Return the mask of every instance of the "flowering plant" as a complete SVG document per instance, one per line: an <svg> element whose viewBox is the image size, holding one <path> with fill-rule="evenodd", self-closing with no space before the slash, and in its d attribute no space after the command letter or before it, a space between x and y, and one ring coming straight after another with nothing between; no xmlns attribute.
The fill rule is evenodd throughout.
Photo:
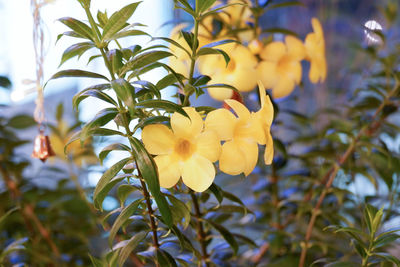
<svg viewBox="0 0 400 267"><path fill-rule="evenodd" d="M77 0L85 12L85 21L67 17L59 19L68 29L58 37L69 37L79 41L63 52L62 63L91 51L95 53L88 61L100 59L109 73L105 74L78 69L60 70L52 78L78 77L98 79L100 83L79 91L73 98L73 105L78 109L81 102L90 97L107 103L108 107L101 110L75 134L65 133L59 141L65 144L65 136L71 137L66 145L87 144L97 137L112 137L113 143L106 145L97 156L101 162L115 151L121 152L114 163L106 168L93 191L90 201L99 212L108 212L100 219L107 234L109 248L89 256L94 266L279 266L370 266L388 263L400 266L400 262L388 249L398 237L396 229L385 229L398 212L397 204L400 169L399 151L390 146L397 139L399 124L391 119L399 113L399 47L387 32L373 31L380 44L357 48L371 65L366 76L353 76L362 81L350 99L341 92L330 92L329 99L347 99L329 106L313 99L314 85L329 80L326 36L320 18L307 19L307 33L302 35L285 28L270 28L263 18L273 11L305 5L298 1L198 0L174 0L177 14L191 18L190 24L178 23L168 37L152 37L148 46L121 46L121 39L148 35L139 23L128 22L140 6L140 2L131 3L109 16L106 12L92 13L90 0ZM378 192L381 186L387 190L379 195L358 194L356 182L362 179ZM383 9L388 27L396 22L396 3L390 1ZM206 94L215 99L222 108L197 104L198 99ZM156 69L165 71L156 81L145 81L142 76ZM103 204L108 197L118 199L119 206L108 211ZM167 87L174 88L174 98L168 97L164 92ZM296 96L307 104L301 107L297 105ZM56 254L54 262L62 261Z"/></svg>

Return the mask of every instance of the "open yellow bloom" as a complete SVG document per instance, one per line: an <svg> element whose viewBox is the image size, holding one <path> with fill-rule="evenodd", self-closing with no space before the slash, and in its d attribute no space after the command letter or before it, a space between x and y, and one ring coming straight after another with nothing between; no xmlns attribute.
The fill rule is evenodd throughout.
<svg viewBox="0 0 400 267"><path fill-rule="evenodd" d="M317 18L312 18L312 21L311 21L314 32L307 34L305 41L305 45L307 56L306 58L310 61L311 65L310 67L309 78L312 83L323 82L326 78L327 72L327 68L325 52L325 43L323 30L321 24Z"/></svg>
<svg viewBox="0 0 400 267"><path fill-rule="evenodd" d="M184 108L190 119L178 113L173 114L170 121L172 130L166 126L161 124L155 124L144 127L142 134L143 143L150 154L157 155L154 159L158 168L160 185L165 188L173 187L179 180L182 177L183 182L194 191L201 192L205 191L212 183L215 177L215 169L213 163L218 160L221 150L220 140L215 132L210 130L204 130L204 123L200 115L191 107Z"/></svg>
<svg viewBox="0 0 400 267"><path fill-rule="evenodd" d="M204 58L199 62L199 69L202 74L210 76L212 78L211 83L215 84L222 83L234 86L234 87L243 92L251 91L256 86L257 74L256 68L257 60L247 47L233 43L229 43L220 47L230 56L230 61L227 67L225 61L222 55L211 55ZM231 89L221 88L209 88L208 91L211 97L221 101L232 97L233 93Z"/></svg>
<svg viewBox="0 0 400 267"><path fill-rule="evenodd" d="M273 42L265 46L260 55L263 61L258 65L257 69L259 77L265 87L272 90L272 95L276 98L280 98L289 95L300 82L302 75L302 68L300 62L305 56L305 49L303 43L298 39L292 36L286 36L285 43L281 42Z"/></svg>
<svg viewBox="0 0 400 267"><path fill-rule="evenodd" d="M227 141L223 145L221 155L219 161L219 168L227 174L236 175L243 173L247 176L252 172L256 165L258 158L258 147L257 143L267 145L264 158L266 164L270 164L273 156L273 151L272 138L270 134L270 127L273 117L273 109L272 104L269 98L265 93L265 89L260 86L260 93L262 106L260 110L255 113L251 113L243 104L235 100L229 99L224 101L235 111L237 118L231 112L226 109L218 109L209 113L205 122L205 128L213 130L217 132L221 140Z"/></svg>

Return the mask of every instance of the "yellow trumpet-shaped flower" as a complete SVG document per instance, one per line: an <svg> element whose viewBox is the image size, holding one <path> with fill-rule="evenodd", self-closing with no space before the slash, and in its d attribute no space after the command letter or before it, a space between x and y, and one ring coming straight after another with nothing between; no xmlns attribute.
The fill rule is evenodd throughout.
<svg viewBox="0 0 400 267"><path fill-rule="evenodd" d="M325 52L325 43L323 29L320 22L317 18L312 18L312 21L311 21L314 32L310 33L306 36L305 42L305 46L307 55L306 59L310 61L311 65L310 67L309 78L312 83L322 82L326 79L327 71L327 66Z"/></svg>
<svg viewBox="0 0 400 267"><path fill-rule="evenodd" d="M222 55L211 55L204 58L199 62L199 69L201 73L209 76L212 78L211 83L216 84L222 83L234 86L240 91L244 92L251 91L256 86L257 74L256 68L257 64L257 60L247 47L233 43L229 43L220 47L230 56L228 67ZM221 88L209 88L208 91L211 97L221 101L232 97L233 93L231 89Z"/></svg>
<svg viewBox="0 0 400 267"><path fill-rule="evenodd" d="M176 56L174 57L169 57L169 64L176 72L180 73L186 77L188 77L190 71L191 59L189 55L182 49L172 44L171 43L170 48L171 52ZM192 48L188 45L184 38L181 35L180 31L184 29L188 25L184 24L179 24L172 29L170 38L175 41L184 48L190 53ZM208 43L213 42L204 36L199 36L198 39L200 47Z"/></svg>
<svg viewBox="0 0 400 267"><path fill-rule="evenodd" d="M166 126L161 124L155 124L144 127L142 134L143 143L150 154L157 155L154 159L158 168L160 185L165 188L173 187L179 180L182 177L183 182L194 191L201 192L205 191L212 183L215 177L215 169L213 163L218 160L221 150L220 140L215 132L211 130L204 130L204 123L200 115L191 107L184 108L190 119L178 113L173 114L170 121L172 130Z"/></svg>
<svg viewBox="0 0 400 267"><path fill-rule="evenodd" d="M218 109L209 113L205 122L205 128L213 130L217 132L221 140L227 141L223 145L221 155L219 161L219 168L227 174L236 175L243 173L247 176L252 172L256 165L258 158L258 147L257 143L267 145L264 158L266 164L270 164L272 160L273 154L272 138L270 132L270 127L273 117L273 108L269 97L265 95L265 91L260 85L260 93L262 106L260 110L255 113L251 113L243 104L235 100L229 99L224 101L235 111L237 117L226 109Z"/></svg>
<svg viewBox="0 0 400 267"><path fill-rule="evenodd" d="M257 69L259 77L265 87L272 90L272 95L276 98L284 97L290 94L294 89L296 85L300 83L302 75L302 68L300 62L306 55L303 43L298 39L292 36L287 36L285 39L285 43L281 42L273 42L265 46L260 55L263 61L258 65Z"/></svg>

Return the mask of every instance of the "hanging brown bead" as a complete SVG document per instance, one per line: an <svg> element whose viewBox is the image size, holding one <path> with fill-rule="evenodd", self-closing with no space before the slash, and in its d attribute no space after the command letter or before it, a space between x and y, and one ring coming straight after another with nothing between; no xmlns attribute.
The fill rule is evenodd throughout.
<svg viewBox="0 0 400 267"><path fill-rule="evenodd" d="M34 142L34 146L32 156L34 158L38 158L43 162L44 162L50 157L55 155L55 154L51 146L50 141L48 136L43 134L43 132L40 132L38 136L37 135Z"/></svg>

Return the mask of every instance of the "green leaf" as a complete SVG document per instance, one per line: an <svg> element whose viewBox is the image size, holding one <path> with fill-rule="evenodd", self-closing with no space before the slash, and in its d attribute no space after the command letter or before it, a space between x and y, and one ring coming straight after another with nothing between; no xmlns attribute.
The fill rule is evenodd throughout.
<svg viewBox="0 0 400 267"><path fill-rule="evenodd" d="M374 253L373 255L383 259L394 264L398 267L400 266L400 260L397 258L387 253L380 252L378 253Z"/></svg>
<svg viewBox="0 0 400 267"><path fill-rule="evenodd" d="M121 208L122 207L123 207L126 200L130 193L131 193L137 190L137 187L134 186L129 184L123 184L119 186L117 190L117 195L120 201Z"/></svg>
<svg viewBox="0 0 400 267"><path fill-rule="evenodd" d="M173 208L171 209L173 216L173 217L175 224L181 223L184 229L186 229L190 222L190 220L191 216L190 211L186 205L182 201L171 195L167 195L168 198L171 203ZM184 219L183 223L182 219Z"/></svg>
<svg viewBox="0 0 400 267"><path fill-rule="evenodd" d="M128 219L135 213L143 199L138 199L127 206L123 209L116 219L111 228L108 240L109 245L111 246L116 234L123 224L125 224Z"/></svg>
<svg viewBox="0 0 400 267"><path fill-rule="evenodd" d="M209 188L209 189L213 194L221 205L222 202L223 200L224 195L223 197L223 192L221 188L217 185L214 182Z"/></svg>
<svg viewBox="0 0 400 267"><path fill-rule="evenodd" d="M180 31L181 34L188 45L192 51L196 51L198 47L198 40L193 39L196 38L192 32ZM193 44L196 40L196 45L197 46L193 47Z"/></svg>
<svg viewBox="0 0 400 267"><path fill-rule="evenodd" d="M213 47L222 45L230 43L235 43L239 44L241 43L236 40L229 39L226 39L218 41L210 43L209 43L201 47L200 49L203 48L211 48Z"/></svg>
<svg viewBox="0 0 400 267"><path fill-rule="evenodd" d="M117 49L113 49L107 52L107 57L108 59L111 63L112 70L114 73L118 73L120 69L123 65L122 59L123 57L123 55L121 51Z"/></svg>
<svg viewBox="0 0 400 267"><path fill-rule="evenodd" d="M157 204L159 210L167 226L170 227L172 226L173 222L171 211L168 203L164 195L160 191L160 187L157 170L157 167L153 159L145 149L143 145L139 140L132 136L129 137L136 163L139 173L145 181L147 185L149 190Z"/></svg>
<svg viewBox="0 0 400 267"><path fill-rule="evenodd" d="M202 0L204 1L199 1L198 12L201 14L202 13L211 7L216 1L217 0Z"/></svg>
<svg viewBox="0 0 400 267"><path fill-rule="evenodd" d="M373 233L376 233L379 229L381 222L383 214L383 206L375 215L374 219L373 217L372 226L371 224Z"/></svg>
<svg viewBox="0 0 400 267"><path fill-rule="evenodd" d="M36 123L34 119L29 115L17 115L13 117L8 121L7 126L17 129L25 129L33 126L37 124Z"/></svg>
<svg viewBox="0 0 400 267"><path fill-rule="evenodd" d="M298 37L298 34L290 30L282 28L274 27L275 28L270 28L262 30L263 33L278 33L287 35L291 35L297 37Z"/></svg>
<svg viewBox="0 0 400 267"><path fill-rule="evenodd" d="M94 41L94 33L90 27L84 23L80 21L70 17L63 17L65 18L60 18L59 21L61 22L71 29L78 35L82 38L84 38Z"/></svg>
<svg viewBox="0 0 400 267"><path fill-rule="evenodd" d="M103 261L94 257L89 254L89 259L90 257L91 262L93 265L93 267L105 267L105 264L104 266Z"/></svg>
<svg viewBox="0 0 400 267"><path fill-rule="evenodd" d="M376 248L382 247L395 241L400 238L400 235L396 234L390 234L382 236L380 238L376 239L373 243L373 247Z"/></svg>
<svg viewBox="0 0 400 267"><path fill-rule="evenodd" d="M13 252L20 250L24 250L25 248L23 244L28 241L28 238L22 238L14 241L1 251L0 256L0 264L3 263L3 259L8 255Z"/></svg>
<svg viewBox="0 0 400 267"><path fill-rule="evenodd" d="M194 247L190 240L181 232L177 226L173 226L171 230L173 230L172 231L178 239L182 249L186 249L192 252L197 258L201 258L201 253L196 249Z"/></svg>
<svg viewBox="0 0 400 267"><path fill-rule="evenodd" d="M155 85L150 82L142 80L138 80L138 81L133 82L133 84L138 84L147 89L148 89L159 99L161 98L161 94L159 90Z"/></svg>
<svg viewBox="0 0 400 267"><path fill-rule="evenodd" d="M170 119L169 117L161 116L153 116L155 117L150 117L143 119L135 126L134 131L134 132L138 129L140 128L144 128L146 125L162 123L167 122L169 123Z"/></svg>
<svg viewBox="0 0 400 267"><path fill-rule="evenodd" d="M80 43L74 44L67 48L64 52L62 56L61 62L59 66L59 67L68 60L76 56L78 56L78 60L85 52L94 47L94 43L90 42L82 42L84 43Z"/></svg>
<svg viewBox="0 0 400 267"><path fill-rule="evenodd" d="M109 185L111 180L116 176L118 172L122 169L131 158L125 158L116 163L107 170L102 176L96 186L94 191L93 198L94 206L102 211L102 203L104 199L108 193L111 189Z"/></svg>
<svg viewBox="0 0 400 267"><path fill-rule="evenodd" d="M273 4L270 4L267 8L267 10L271 10L272 9L285 7L300 6L304 7L306 6L302 3L298 1L289 1L285 2Z"/></svg>
<svg viewBox="0 0 400 267"><path fill-rule="evenodd" d="M110 152L118 150L119 151L130 151L130 148L127 146L123 144L119 143L113 143L115 144L111 144L103 148L101 152L100 151L98 158L99 156L100 163L103 164L103 161L104 159Z"/></svg>
<svg viewBox="0 0 400 267"><path fill-rule="evenodd" d="M127 243L120 251L118 259L118 264L119 266L123 266L126 260L135 248L139 245L142 240L144 240L148 233L143 231L136 234L131 238L129 240Z"/></svg>
<svg viewBox="0 0 400 267"><path fill-rule="evenodd" d="M229 232L226 228L221 225L214 222L210 220L206 220L207 222L208 223L219 232L226 241L231 247L234 252L235 256L236 255L239 247L232 233Z"/></svg>
<svg viewBox="0 0 400 267"><path fill-rule="evenodd" d="M144 36L142 35L149 36L149 37L151 36L147 33L143 31L139 30L124 30L126 31L121 31L115 34L109 39L105 40L107 41L116 40L122 38L134 36Z"/></svg>
<svg viewBox="0 0 400 267"><path fill-rule="evenodd" d="M166 100L146 100L141 102L136 105L139 108L147 108L162 109L168 112L174 113L172 112L177 112L187 117L188 117L187 113L185 112L181 106L173 102Z"/></svg>
<svg viewBox="0 0 400 267"><path fill-rule="evenodd" d="M173 54L169 52L165 51L149 51L151 52L142 53L125 63L124 67L122 69L121 67L120 75L122 75L129 71L131 71L139 69L149 65L167 57L173 56Z"/></svg>
<svg viewBox="0 0 400 267"><path fill-rule="evenodd" d="M10 88L11 86L11 82L8 78L4 76L0 76L0 87L6 88Z"/></svg>
<svg viewBox="0 0 400 267"><path fill-rule="evenodd" d="M199 106L194 108L197 110L195 111L200 112L205 112L203 113L207 114L212 111L216 110L216 108L207 106Z"/></svg>
<svg viewBox="0 0 400 267"><path fill-rule="evenodd" d="M121 99L127 107L129 112L131 116L134 116L135 112L134 91L134 90L133 86L124 79L121 79L123 78L111 81L111 84L119 99Z"/></svg>
<svg viewBox="0 0 400 267"><path fill-rule="evenodd" d="M0 230L3 223L4 223L9 215L11 215L11 214L19 209L18 207L15 207L9 210L4 214L0 217Z"/></svg>
<svg viewBox="0 0 400 267"><path fill-rule="evenodd" d="M108 78L100 74L92 72L76 69L70 69L66 70L63 70L58 72L52 76L49 80L61 78L70 77L77 77L96 78L104 79L108 81L109 81Z"/></svg>
<svg viewBox="0 0 400 267"><path fill-rule="evenodd" d="M167 42L177 47L182 50L190 57L191 57L191 53L185 48L180 44L174 40L169 38L163 37L153 37L152 40L162 40Z"/></svg>
<svg viewBox="0 0 400 267"><path fill-rule="evenodd" d="M128 5L124 7L120 10L116 12L112 15L104 26L102 39L105 40L109 40L115 34L122 29L126 27L126 23L128 19L132 16L135 11L137 7L141 2L136 2Z"/></svg>
<svg viewBox="0 0 400 267"><path fill-rule="evenodd" d="M94 118L89 122L85 124L81 132L80 139L81 137L81 142L83 142L90 136L90 132L94 129L104 125L106 124L115 118L119 112L116 108L107 108L98 112Z"/></svg>
<svg viewBox="0 0 400 267"><path fill-rule="evenodd" d="M178 78L177 80L177 75L179 75L180 80L184 79L183 75L170 73L157 82L156 87L160 90L161 90L175 83L175 82L179 82Z"/></svg>
<svg viewBox="0 0 400 267"><path fill-rule="evenodd" d="M91 89L94 87L91 87L83 90L75 95L72 100L73 106L76 109L78 109L78 106L82 100L83 100L90 96L93 97L97 98L111 104L116 107L118 106L114 99L99 89ZM109 86L111 85L107 84L107 88L111 87Z"/></svg>
<svg viewBox="0 0 400 267"><path fill-rule="evenodd" d="M90 8L91 0L78 0L79 4L80 2L83 8L88 8L86 9Z"/></svg>
<svg viewBox="0 0 400 267"><path fill-rule="evenodd" d="M177 265L173 257L167 252L161 249L157 249L156 254L156 259L159 265L159 266L166 267L177 267Z"/></svg>
<svg viewBox="0 0 400 267"><path fill-rule="evenodd" d="M226 65L227 67L230 61L230 58L228 54L224 51L220 49L216 49L207 47L203 47L201 48L200 48L197 54L196 53L197 57L198 57L206 55L219 54L223 56L226 63Z"/></svg>

